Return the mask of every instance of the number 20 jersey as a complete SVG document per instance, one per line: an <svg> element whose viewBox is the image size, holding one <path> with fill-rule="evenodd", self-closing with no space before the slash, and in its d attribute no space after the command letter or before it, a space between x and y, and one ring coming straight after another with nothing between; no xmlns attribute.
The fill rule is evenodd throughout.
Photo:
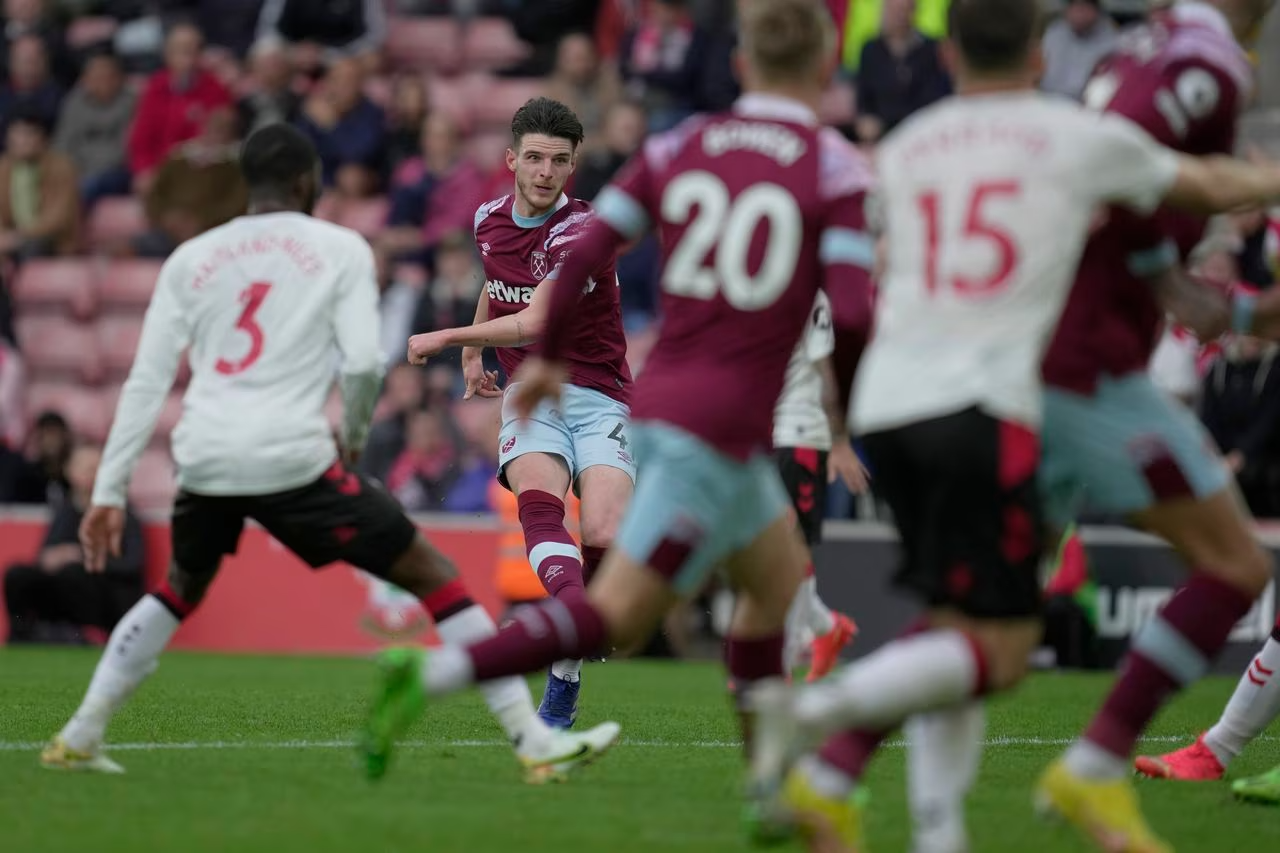
<svg viewBox="0 0 1280 853"><path fill-rule="evenodd" d="M1031 91L950 98L914 115L883 143L877 155L879 194L887 243L885 273L879 285L874 336L860 364L853 402L853 424L860 433L874 432L976 408L995 418L1037 428L1041 420L1040 361L1075 274L1096 208L1115 202L1145 215L1156 208L1177 175L1176 157L1126 120Z"/></svg>
<svg viewBox="0 0 1280 853"><path fill-rule="evenodd" d="M741 460L770 449L773 414L789 360L814 303L817 289L850 286L843 276L851 266L865 276L874 262L874 247L864 228L864 197L872 179L868 165L837 132L821 129L812 110L790 99L748 94L739 99L732 112L690 119L671 132L652 137L595 201L596 213L617 232L631 239L655 226L661 238L664 260L661 282L661 326L657 342L637 380L632 403L633 420L659 420L687 431L729 456Z"/></svg>

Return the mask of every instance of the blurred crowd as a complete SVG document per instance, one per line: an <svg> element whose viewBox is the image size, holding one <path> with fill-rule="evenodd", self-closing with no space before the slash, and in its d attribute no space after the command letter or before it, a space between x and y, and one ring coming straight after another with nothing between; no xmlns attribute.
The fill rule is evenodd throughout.
<svg viewBox="0 0 1280 853"><path fill-rule="evenodd" d="M571 194L590 200L646 138L697 112L727 107L737 95L731 60L735 39L731 0L4 0L0 47L0 499L0 503L43 502L66 487L65 457L48 455L45 427L75 415L32 405L45 361L31 358L49 329L28 316L16 281L49 259L163 259L179 243L241 213L246 191L236 168L237 142L272 121L294 123L313 139L322 156L325 192L316 214L364 232L376 250L388 375L365 464L411 511L490 511L498 413L491 401L462 402L457 352L421 371L402 364L409 335L470 322L484 280L470 233L477 203L511 191L504 159L511 113L530 96L545 93L574 107L588 131ZM950 93L951 83L938 51L947 0L827 0L839 28L841 69L823 101L822 118L868 148L915 111ZM1242 477L1264 484L1255 510L1280 513L1280 462L1269 462L1280 407L1271 346L1239 341L1209 363L1202 356L1183 395L1205 405L1205 418ZM1103 8L1097 0L1068 0L1045 35L1045 89L1067 97L1080 98L1090 71L1134 17ZM1261 213L1229 223L1205 264L1229 278L1270 285L1278 233ZM634 247L618 266L633 369L641 370L656 312L657 247L651 240ZM856 513L851 496L837 494L831 511L841 517ZM69 295L67 311L82 325L94 316Z"/></svg>

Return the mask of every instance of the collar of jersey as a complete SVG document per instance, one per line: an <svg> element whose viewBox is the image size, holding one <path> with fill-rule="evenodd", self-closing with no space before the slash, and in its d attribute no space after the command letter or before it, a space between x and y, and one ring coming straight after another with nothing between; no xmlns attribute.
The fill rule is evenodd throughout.
<svg viewBox="0 0 1280 853"><path fill-rule="evenodd" d="M555 206L545 214L535 217L525 217L517 213L513 204L511 215L513 222L519 227L527 229L537 228L544 224L549 218L569 203L568 196L562 193Z"/></svg>
<svg viewBox="0 0 1280 853"><path fill-rule="evenodd" d="M815 126L819 123L817 116L811 108L800 101L783 96L756 92L744 94L734 103L733 110L735 114L749 118L771 119L792 122L804 125Z"/></svg>

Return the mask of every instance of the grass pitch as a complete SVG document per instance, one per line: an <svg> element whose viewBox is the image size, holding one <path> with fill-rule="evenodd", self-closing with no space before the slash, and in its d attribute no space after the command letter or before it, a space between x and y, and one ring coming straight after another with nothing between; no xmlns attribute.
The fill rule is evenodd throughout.
<svg viewBox="0 0 1280 853"><path fill-rule="evenodd" d="M357 660L169 655L108 734L129 774L121 777L58 774L38 767L37 748L75 708L98 656L95 650L0 650L0 851L7 853L365 853L629 853L635 851L719 853L749 849L741 828L738 792L740 754L719 668L708 665L614 662L586 667L581 722L616 719L624 725L624 743L568 784L537 788L522 784L517 766L478 698L470 695L431 707L385 780L371 785L359 774L351 744L373 684L372 666ZM1041 769L1085 723L1109 681L1104 676L1042 675L990 708L988 752L969 813L975 853L1067 853L1089 849L1065 829L1040 824L1029 807L1030 787ZM1280 810L1236 804L1224 784L1182 785L1147 782L1140 786L1148 814L1160 831L1185 853L1251 853L1280 850ZM901 746L885 750L871 770L870 840L874 851L902 851L908 839ZM1212 723L1234 684L1217 678L1195 688L1158 721L1147 748L1162 750ZM1264 738L1243 755L1232 773L1251 774L1280 762L1280 740Z"/></svg>

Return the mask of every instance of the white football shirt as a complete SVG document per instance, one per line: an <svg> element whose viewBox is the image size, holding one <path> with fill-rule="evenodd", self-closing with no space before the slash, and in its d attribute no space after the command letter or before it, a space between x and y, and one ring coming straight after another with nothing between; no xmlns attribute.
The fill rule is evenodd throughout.
<svg viewBox="0 0 1280 853"><path fill-rule="evenodd" d="M1041 420L1040 362L1075 274L1096 211L1111 202L1148 214L1158 206L1177 176L1177 157L1126 119L1085 110L1073 102L1029 92L952 97L917 114L893 133L878 150L881 208L887 239L886 271L880 284L874 335L860 365L852 408L853 427L862 434L950 414L975 406L994 417L1037 427Z"/></svg>
<svg viewBox="0 0 1280 853"><path fill-rule="evenodd" d="M833 441L830 425L823 402L823 377L818 365L834 351L834 335L829 298L820 289L808 321L788 364L783 388L775 409L773 433L774 447L805 448L829 451Z"/></svg>
<svg viewBox="0 0 1280 853"><path fill-rule="evenodd" d="M335 380L335 362L340 363L344 404L343 441L353 448L362 447L381 381L378 296L373 255L368 243L356 232L297 213L272 213L238 218L180 246L163 265L146 317L134 364L124 386L95 486L93 503L122 507L133 467L147 443L185 350L193 373L171 443L180 487L200 495L268 495L314 482L336 460L337 448L323 407Z"/></svg>

